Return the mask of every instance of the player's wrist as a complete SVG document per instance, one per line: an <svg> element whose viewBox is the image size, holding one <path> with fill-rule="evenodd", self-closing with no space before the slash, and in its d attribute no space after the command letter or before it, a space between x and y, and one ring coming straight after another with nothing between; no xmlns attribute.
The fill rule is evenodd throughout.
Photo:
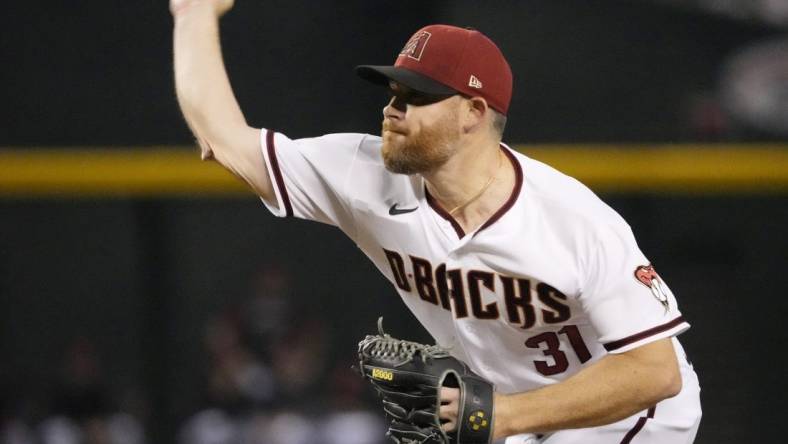
<svg viewBox="0 0 788 444"><path fill-rule="evenodd" d="M192 0L190 1L185 1L171 2L170 11L175 21L179 21L188 17L197 16L209 16L218 20L221 14L217 9L213 1L209 0Z"/></svg>
<svg viewBox="0 0 788 444"><path fill-rule="evenodd" d="M517 433L511 430L510 409L509 396L495 392L493 397L494 413L492 428L492 440L496 441L507 437Z"/></svg>

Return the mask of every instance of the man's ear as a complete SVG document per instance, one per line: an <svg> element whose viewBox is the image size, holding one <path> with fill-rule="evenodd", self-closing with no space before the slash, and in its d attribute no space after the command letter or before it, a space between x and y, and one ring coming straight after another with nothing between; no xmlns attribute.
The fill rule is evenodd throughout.
<svg viewBox="0 0 788 444"><path fill-rule="evenodd" d="M465 133L475 131L483 125L490 111L490 110L485 99L480 97L473 97L465 100L462 127Z"/></svg>

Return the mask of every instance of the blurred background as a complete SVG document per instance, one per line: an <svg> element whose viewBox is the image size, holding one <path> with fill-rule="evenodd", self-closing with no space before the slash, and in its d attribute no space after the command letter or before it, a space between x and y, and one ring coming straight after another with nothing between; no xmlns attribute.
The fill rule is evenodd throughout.
<svg viewBox="0 0 788 444"><path fill-rule="evenodd" d="M0 444L153 443L265 443L368 444L381 442L384 424L371 392L351 370L358 339L375 330L376 317L384 314L388 331L417 340L430 340L379 273L338 230L321 225L275 219L240 184L213 164L201 163L174 97L171 60L171 20L166 1L87 0L79 2L16 2L5 6L0 22L0 374ZM351 68L360 63L389 64L415 29L434 22L475 27L497 42L510 61L516 79L505 141L581 179L630 222L643 250L671 286L693 328L680 337L701 378L704 415L697 443L782 442L784 377L776 364L785 349L788 194L788 0L536 0L473 2L240 0L221 23L225 58L237 96L251 125L274 128L294 138L346 131L378 133L384 93L355 78Z"/></svg>

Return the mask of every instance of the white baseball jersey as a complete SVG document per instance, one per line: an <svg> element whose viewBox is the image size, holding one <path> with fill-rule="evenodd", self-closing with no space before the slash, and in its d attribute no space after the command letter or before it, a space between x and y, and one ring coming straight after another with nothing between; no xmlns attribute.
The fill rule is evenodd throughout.
<svg viewBox="0 0 788 444"><path fill-rule="evenodd" d="M274 131L262 130L262 146L268 170L276 191L277 206L266 205L274 214L313 220L335 225L348 235L394 285L404 302L440 345L445 346L503 393L526 391L563 380L609 353L619 353L662 338L675 336L690 327L679 311L675 297L638 248L628 224L580 182L503 145L501 149L516 171L516 182L508 201L474 232L465 233L456 221L430 197L422 176L394 174L385 169L380 152L381 138L362 134L336 134L294 141ZM674 339L683 366L687 366L679 343Z"/></svg>

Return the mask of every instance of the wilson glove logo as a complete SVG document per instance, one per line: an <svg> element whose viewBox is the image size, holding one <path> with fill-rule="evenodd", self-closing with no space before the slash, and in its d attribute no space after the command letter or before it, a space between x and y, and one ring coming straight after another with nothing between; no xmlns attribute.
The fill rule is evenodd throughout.
<svg viewBox="0 0 788 444"><path fill-rule="evenodd" d="M392 372L377 368L373 368L372 371L372 378L375 379L388 381L392 381L394 376Z"/></svg>
<svg viewBox="0 0 788 444"><path fill-rule="evenodd" d="M485 411L479 410L474 412L469 416L468 421L470 426L472 430L476 431L487 428L490 422L486 418Z"/></svg>

